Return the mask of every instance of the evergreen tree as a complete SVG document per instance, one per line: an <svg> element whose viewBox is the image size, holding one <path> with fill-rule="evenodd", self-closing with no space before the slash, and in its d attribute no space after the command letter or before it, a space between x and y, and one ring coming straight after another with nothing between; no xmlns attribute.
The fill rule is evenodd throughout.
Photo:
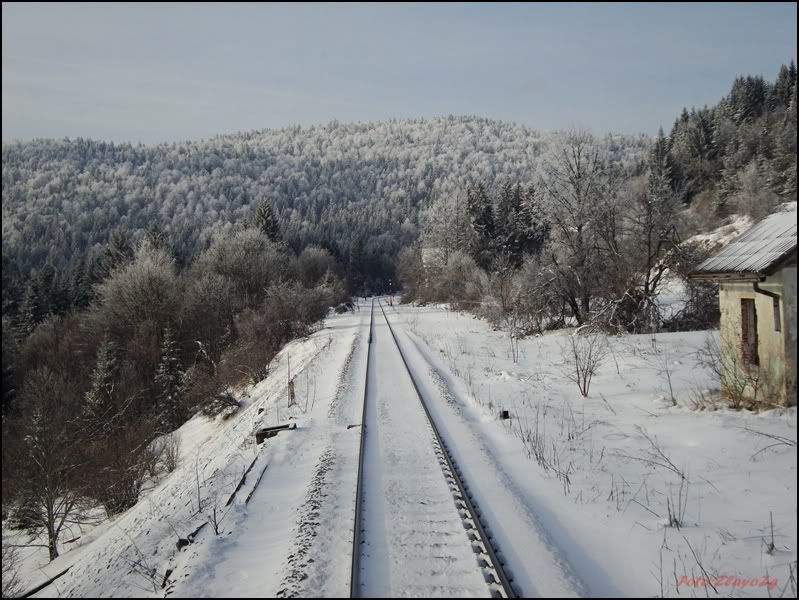
<svg viewBox="0 0 799 600"><path fill-rule="evenodd" d="M521 265L521 253L520 246L522 225L520 221L521 207L521 191L519 186L506 182L501 188L496 202L495 215L495 228L496 232L495 247L498 252L506 256L514 267Z"/></svg>
<svg viewBox="0 0 799 600"><path fill-rule="evenodd" d="M681 116L680 121L673 132L671 153L674 161L673 176L674 182L672 188L684 192L686 199L691 198L713 180L721 170L721 165L717 158L717 149L714 142L715 134L714 127L715 111L706 107L699 110L692 110L686 122Z"/></svg>
<svg viewBox="0 0 799 600"><path fill-rule="evenodd" d="M55 269L51 264L47 263L39 270L36 276L36 286L41 296L42 303L49 308L50 304L50 293L53 287L57 274Z"/></svg>
<svg viewBox="0 0 799 600"><path fill-rule="evenodd" d="M86 265L85 261L80 261L72 271L69 284L69 300L72 307L76 310L82 310L88 306L91 298L91 288L89 276L86 271Z"/></svg>
<svg viewBox="0 0 799 600"><path fill-rule="evenodd" d="M797 75L795 63L791 61L789 66L782 65L772 90L771 96L770 107L773 110L789 107Z"/></svg>
<svg viewBox="0 0 799 600"><path fill-rule="evenodd" d="M364 240L362 236L357 236L353 238L350 246L348 256L347 270L350 287L362 291L368 295L371 291L365 288L366 282L363 274L363 270L359 267L365 263Z"/></svg>
<svg viewBox="0 0 799 600"><path fill-rule="evenodd" d="M51 312L51 290L56 272L51 265L45 264L30 280L26 288L19 308L18 319L18 332L23 337L29 335L37 325L43 321Z"/></svg>
<svg viewBox="0 0 799 600"><path fill-rule="evenodd" d="M549 225L546 219L544 210L539 200L535 186L531 183L521 197L521 207L518 220L519 226L519 251L522 256L529 254L537 254L541 249L549 234Z"/></svg>
<svg viewBox="0 0 799 600"><path fill-rule="evenodd" d="M497 220L496 224L497 234L496 247L508 260L510 265L514 268L520 267L526 254L536 253L540 248L546 235L544 224L540 220L543 214L535 196L535 187L531 184L525 192L519 184L514 185L506 184L502 189L497 204Z"/></svg>
<svg viewBox="0 0 799 600"><path fill-rule="evenodd" d="M794 83L785 116L783 128L777 139L774 163L774 168L777 172L779 186L775 191L786 201L795 201L797 197L797 87L795 79L795 66L794 68Z"/></svg>
<svg viewBox="0 0 799 600"><path fill-rule="evenodd" d="M182 401L185 385L185 375L181 368L177 346L170 329L165 328L161 348L161 358L155 377L155 382L158 395L158 409L162 427L167 431L177 428L184 422L186 416Z"/></svg>
<svg viewBox="0 0 799 600"><path fill-rule="evenodd" d="M118 370L117 357L117 348L115 343L106 338L101 344L98 350L95 367L92 373L90 381L90 388L85 397L84 415L90 422L96 426L101 424L108 425L108 413L113 404L115 382Z"/></svg>
<svg viewBox="0 0 799 600"><path fill-rule="evenodd" d="M16 386L16 341L10 321L4 316L2 322L2 413L3 417L7 416L15 412Z"/></svg>
<svg viewBox="0 0 799 600"><path fill-rule="evenodd" d="M514 226L513 220L515 217L519 207L514 205L514 186L510 181L506 181L501 187L495 203L494 216L497 242L496 246L501 252L507 252L506 246L513 234Z"/></svg>
<svg viewBox="0 0 799 600"><path fill-rule="evenodd" d="M672 195L671 182L673 164L670 140L666 138L661 127L658 132L657 136L650 153L649 162L649 170L648 189L650 197L659 205Z"/></svg>
<svg viewBox="0 0 799 600"><path fill-rule="evenodd" d="M732 89L728 97L731 107L733 120L737 123L750 122L760 117L764 110L769 92L767 84L762 77L746 76L748 77L738 77L733 84Z"/></svg>
<svg viewBox="0 0 799 600"><path fill-rule="evenodd" d="M476 187L467 189L467 200L471 227L475 234L475 242L476 246L473 253L476 262L484 268L488 267L493 259L495 236L496 232L493 205L482 181Z"/></svg>
<svg viewBox="0 0 799 600"><path fill-rule="evenodd" d="M129 262L133 258L134 250L126 230L122 229L118 229L113 232L109 241L106 245L100 258L97 265L96 280L101 281L105 279L117 268Z"/></svg>
<svg viewBox="0 0 799 600"><path fill-rule="evenodd" d="M17 317L17 327L18 333L21 338L27 337L46 316L47 312L38 289L35 281L30 281L26 287L21 301Z"/></svg>
<svg viewBox="0 0 799 600"><path fill-rule="evenodd" d="M264 198L260 203L256 209L253 219L253 226L265 234L270 241L277 242L281 240L280 228L275 215L273 206L270 200Z"/></svg>
<svg viewBox="0 0 799 600"><path fill-rule="evenodd" d="M19 282L20 278L16 264L4 253L2 257L2 315L15 315L19 309L21 291Z"/></svg>
<svg viewBox="0 0 799 600"><path fill-rule="evenodd" d="M66 274L59 272L53 279L49 293L48 305L52 314L63 316L67 314L71 306L69 283L67 279Z"/></svg>

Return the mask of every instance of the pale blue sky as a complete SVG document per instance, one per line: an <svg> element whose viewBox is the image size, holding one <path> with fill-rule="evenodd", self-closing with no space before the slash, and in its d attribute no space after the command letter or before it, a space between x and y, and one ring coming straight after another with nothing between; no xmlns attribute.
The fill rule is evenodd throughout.
<svg viewBox="0 0 799 600"><path fill-rule="evenodd" d="M716 103L738 74L761 74L773 81L781 64L797 58L797 4L521 5L208 5L2 4L2 139L82 137L147 143L202 138L222 133L283 126L454 114L472 114L521 123L538 128L589 127L595 132L654 133L660 125L668 130L683 106Z"/></svg>

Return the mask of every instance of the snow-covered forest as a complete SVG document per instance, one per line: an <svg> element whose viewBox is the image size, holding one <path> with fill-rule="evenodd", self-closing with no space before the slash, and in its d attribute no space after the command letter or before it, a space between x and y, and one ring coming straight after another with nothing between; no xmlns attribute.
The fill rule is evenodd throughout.
<svg viewBox="0 0 799 600"><path fill-rule="evenodd" d="M662 329L695 329L714 325L718 318L715 288L685 282L690 294L684 310L666 320L659 312L657 299L668 278L683 276L714 248L685 240L710 229L732 215L745 215L757 219L769 214L781 203L796 200L796 72L795 65L783 66L774 85L757 76L737 78L729 95L716 106L683 111L668 136L661 130L642 155L616 151L584 130L565 133L553 140L537 162L528 183L501 178L486 178L455 193L435 198L423 215L419 242L401 251L399 263L406 299L455 302L519 336L574 322L633 332Z"/></svg>
<svg viewBox="0 0 799 600"><path fill-rule="evenodd" d="M438 119L288 128L220 137L203 142L144 147L82 140L48 140L3 145L3 247L5 282L14 276L24 281L47 265L55 267L64 288L82 267L90 271L115 231L137 240L153 226L166 234L183 264L208 245L213 236L250 217L256 205L264 199L272 201L285 239L295 251L313 243L329 250L351 275L356 290L386 290L397 252L418 238L418 211L436 198L455 194L470 182L499 179L525 182L534 176L535 165L556 136L509 123L464 117ZM643 136L615 136L606 143L616 153L631 158L641 156L649 141Z"/></svg>

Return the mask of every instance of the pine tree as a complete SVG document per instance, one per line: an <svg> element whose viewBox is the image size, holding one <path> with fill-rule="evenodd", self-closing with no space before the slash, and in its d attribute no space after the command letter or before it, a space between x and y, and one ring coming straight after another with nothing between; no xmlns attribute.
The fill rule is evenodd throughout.
<svg viewBox="0 0 799 600"><path fill-rule="evenodd" d="M21 288L19 283L20 278L18 269L16 263L13 261L4 253L2 257L2 315L9 315L16 314L19 308Z"/></svg>
<svg viewBox="0 0 799 600"><path fill-rule="evenodd" d="M738 176L738 170L742 167L738 163L737 152L738 146L737 139L732 139L723 153L721 177L718 188L718 195L720 207L724 210L732 197L739 191L740 184Z"/></svg>
<svg viewBox="0 0 799 600"><path fill-rule="evenodd" d="M539 253L549 234L549 225L546 220L544 211L539 200L534 184L530 184L521 196L521 207L518 220L520 229L519 250L522 255Z"/></svg>
<svg viewBox="0 0 799 600"><path fill-rule="evenodd" d="M258 206L253 217L253 226L265 234L270 241L277 242L281 240L281 235L279 225L277 221L272 203L268 199L264 199Z"/></svg>
<svg viewBox="0 0 799 600"><path fill-rule="evenodd" d="M117 350L116 344L111 340L105 339L99 347L95 367L91 375L90 388L85 397L84 415L93 425L108 424L102 422L107 419L108 413L113 403L115 381L118 369L116 354Z"/></svg>
<svg viewBox="0 0 799 600"><path fill-rule="evenodd" d="M71 305L69 289L69 282L65 273L58 272L53 280L49 292L48 304L52 313L56 315L65 315L69 310Z"/></svg>
<svg viewBox="0 0 799 600"><path fill-rule="evenodd" d="M776 159L776 168L781 172L782 188L779 193L787 201L796 201L797 197L797 87L795 79L795 66L794 68L794 84L786 114L785 126L780 136Z"/></svg>
<svg viewBox="0 0 799 600"><path fill-rule="evenodd" d="M47 312L45 306L43 305L41 295L34 279L27 284L19 308L17 319L18 324L17 329L18 333L21 338L27 337L46 316Z"/></svg>
<svg viewBox="0 0 799 600"><path fill-rule="evenodd" d="M792 91L796 81L796 66L792 60L789 66L782 65L772 90L770 108L773 110L781 108L788 108L791 100Z"/></svg>
<svg viewBox="0 0 799 600"><path fill-rule="evenodd" d="M673 163L671 152L670 140L666 138L661 127L658 132L655 142L650 153L649 162L650 172L649 170L648 189L650 197L660 204L667 198L671 197L671 182Z"/></svg>
<svg viewBox="0 0 799 600"><path fill-rule="evenodd" d="M521 193L518 185L514 185L507 181L502 187L496 201L495 212L495 246L497 251L509 258L514 267L521 263L519 246L520 236L520 226L519 219L521 208Z"/></svg>
<svg viewBox="0 0 799 600"><path fill-rule="evenodd" d="M750 122L760 117L765 107L768 94L767 84L762 77L756 77L748 76L746 77L738 77L734 82L730 94L728 98L732 108L732 118L737 123Z"/></svg>
<svg viewBox="0 0 799 600"><path fill-rule="evenodd" d="M85 261L80 261L72 271L69 284L69 300L72 307L77 310L82 310L88 306L91 298L91 290L89 277L86 271L86 266Z"/></svg>
<svg viewBox="0 0 799 600"><path fill-rule="evenodd" d="M467 189L467 199L471 225L476 237L476 246L473 255L477 263L485 268L492 263L496 231L493 205L484 185L480 182L476 187Z"/></svg>
<svg viewBox="0 0 799 600"><path fill-rule="evenodd" d="M26 288L20 305L18 317L18 331L21 337L25 337L31 333L35 327L45 319L51 312L51 290L55 276L55 269L49 264L45 264L40 270L33 275Z"/></svg>
<svg viewBox="0 0 799 600"><path fill-rule="evenodd" d="M128 262L132 259L134 252L126 231L122 229L118 229L113 232L109 241L106 245L97 265L96 281L101 281L105 279L110 275L112 271Z"/></svg>
<svg viewBox="0 0 799 600"><path fill-rule="evenodd" d="M158 410L162 426L167 431L174 429L181 425L186 417L182 402L183 395L185 388L185 375L181 368L177 346L170 329L165 328L161 348L161 359L155 377L155 382L158 395Z"/></svg>
<svg viewBox="0 0 799 600"><path fill-rule="evenodd" d="M2 322L2 415L5 417L15 412L16 388L16 359L17 347L11 324L4 316Z"/></svg>
<svg viewBox="0 0 799 600"><path fill-rule="evenodd" d="M502 189L497 202L496 235L496 247L510 262L511 266L517 268L522 264L525 254L536 251L541 240L541 233L536 226L534 219L534 188L530 187L529 192L531 202L528 206L528 193L522 191L521 185L505 184Z"/></svg>
<svg viewBox="0 0 799 600"><path fill-rule="evenodd" d="M504 251L504 247L508 239L512 234L512 221L515 212L513 202L513 185L510 181L506 181L501 187L495 203L494 215L495 219L495 226L497 234L497 245L499 249Z"/></svg>

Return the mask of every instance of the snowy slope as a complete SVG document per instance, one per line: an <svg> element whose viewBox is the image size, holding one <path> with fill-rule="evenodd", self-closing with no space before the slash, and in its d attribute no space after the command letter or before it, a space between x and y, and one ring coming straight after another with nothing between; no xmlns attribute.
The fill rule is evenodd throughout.
<svg viewBox="0 0 799 600"><path fill-rule="evenodd" d="M335 319L339 334L328 334L330 346L304 366L295 380L298 401L304 406L306 394L310 400L308 410L297 416L298 428L267 441L269 446L263 453L264 474L249 503L237 502L234 519L219 536L208 535L194 547L184 575L170 590L170 594L179 597L225 597L340 596L348 594L349 582L348 572L356 471L351 468L357 461L359 429L347 429L347 416L360 401L358 382L363 360L364 328L368 315L366 309L353 318Z"/></svg>
<svg viewBox="0 0 799 600"><path fill-rule="evenodd" d="M164 596L163 581L167 569L173 570L166 587L167 594L215 596L245 594L274 595L283 587L292 586L290 556L298 539L299 515L308 510L305 494L314 474L318 476L325 451L336 444L356 450L357 435L342 425L346 407L324 427L318 426L348 391L345 367L351 367L353 349L359 345L364 311L331 318L329 325L309 338L289 343L272 363L269 378L241 394L246 406L228 421L210 423L197 417L181 429L195 431L177 469L84 549L70 572L40 593L40 597L66 596ZM254 430L289 420L297 422L297 430L282 433L256 447ZM190 545L178 552L176 542L212 519L215 506L221 521L218 537L207 524ZM343 581L324 575L317 578L318 588L309 591L309 595L324 593L341 594ZM289 358L294 379L298 406L287 408L286 382ZM250 464L253 469L230 507L224 505ZM269 465L248 506L243 504L265 466ZM258 530L272 532L280 535L259 535ZM59 561L71 561L69 551ZM54 563L50 569L58 571L60 566Z"/></svg>

